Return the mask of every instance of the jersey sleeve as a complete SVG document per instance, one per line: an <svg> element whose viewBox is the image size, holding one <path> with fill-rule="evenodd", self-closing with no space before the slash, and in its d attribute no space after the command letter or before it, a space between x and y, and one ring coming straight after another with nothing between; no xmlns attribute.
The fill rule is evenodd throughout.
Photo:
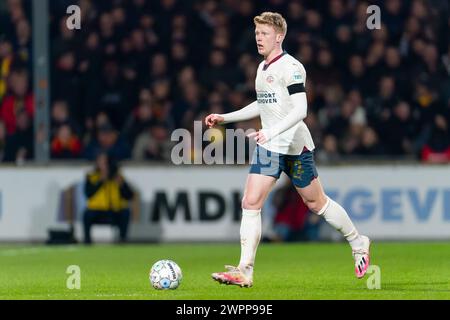
<svg viewBox="0 0 450 320"><path fill-rule="evenodd" d="M285 68L283 77L284 83L289 92L290 95L297 93L305 92L306 72L303 66L298 62L289 62Z"/></svg>

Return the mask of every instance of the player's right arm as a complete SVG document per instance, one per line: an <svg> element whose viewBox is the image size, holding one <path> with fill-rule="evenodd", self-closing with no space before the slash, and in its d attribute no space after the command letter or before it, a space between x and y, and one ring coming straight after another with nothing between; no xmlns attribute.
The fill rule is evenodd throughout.
<svg viewBox="0 0 450 320"><path fill-rule="evenodd" d="M205 124L210 128L214 127L217 124L223 124L241 121L249 120L258 117L260 114L259 108L255 100L254 102L241 109L237 111L225 114L212 114L208 115L205 119Z"/></svg>

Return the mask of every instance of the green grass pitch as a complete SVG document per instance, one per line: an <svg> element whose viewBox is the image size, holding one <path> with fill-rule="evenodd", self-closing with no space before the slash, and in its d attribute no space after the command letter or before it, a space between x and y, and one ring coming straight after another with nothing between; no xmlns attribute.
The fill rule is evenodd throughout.
<svg viewBox="0 0 450 320"><path fill-rule="evenodd" d="M221 285L211 279L210 273L223 270L223 265L236 263L240 250L239 244L171 244L149 245L95 245L91 247L80 246L0 246L0 299L169 299L173 300L208 299L216 300L237 299L388 299L450 299L450 243L440 242L374 242L371 248L371 263L380 267L381 275L381 289L368 290L366 282L368 276L360 280L354 276L350 247L345 243L261 244L258 250L253 288ZM179 264L183 272L183 282L177 290L157 291L150 286L148 276L151 265L159 259L172 259ZM67 277L66 270L69 265L78 265L81 270L81 290L69 290L66 286Z"/></svg>

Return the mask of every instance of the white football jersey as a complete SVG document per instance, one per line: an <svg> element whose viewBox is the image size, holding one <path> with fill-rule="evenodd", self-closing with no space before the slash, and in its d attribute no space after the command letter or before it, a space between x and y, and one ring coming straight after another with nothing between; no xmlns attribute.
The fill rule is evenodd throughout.
<svg viewBox="0 0 450 320"><path fill-rule="evenodd" d="M304 88L306 80L306 72L304 67L300 62L290 55L285 52L266 65L264 60L258 67L255 85L257 100L263 129L269 129L285 117L293 108L288 87L293 88ZM315 147L310 132L305 123L301 120L299 123L267 142L261 145L265 149L282 154L297 155L301 154L305 146L311 152Z"/></svg>

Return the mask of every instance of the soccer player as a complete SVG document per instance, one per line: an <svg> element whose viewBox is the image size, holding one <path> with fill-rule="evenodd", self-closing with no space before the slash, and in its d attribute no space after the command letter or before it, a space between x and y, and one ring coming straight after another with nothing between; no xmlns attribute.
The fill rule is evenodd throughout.
<svg viewBox="0 0 450 320"><path fill-rule="evenodd" d="M261 237L261 207L282 171L288 175L304 202L312 212L320 216L341 233L351 246L355 265L356 276L361 279L365 274L369 265L369 252L370 242L368 237L359 234L344 208L326 195L319 180L313 157L314 144L310 133L303 120L307 114L307 99L305 91L306 72L302 64L282 49L282 43L287 33L287 23L279 13L265 12L254 18L257 49L264 59L258 67L255 85L257 100L240 110L225 114L210 114L205 119L206 125L210 128L216 125L251 119L260 116L263 129L248 135L256 140L257 144L246 183L242 204L242 217L240 230L241 248L240 262L237 267L225 266L228 271L211 274L213 279L221 283L232 284L250 288L253 284L253 270L257 248Z"/></svg>

